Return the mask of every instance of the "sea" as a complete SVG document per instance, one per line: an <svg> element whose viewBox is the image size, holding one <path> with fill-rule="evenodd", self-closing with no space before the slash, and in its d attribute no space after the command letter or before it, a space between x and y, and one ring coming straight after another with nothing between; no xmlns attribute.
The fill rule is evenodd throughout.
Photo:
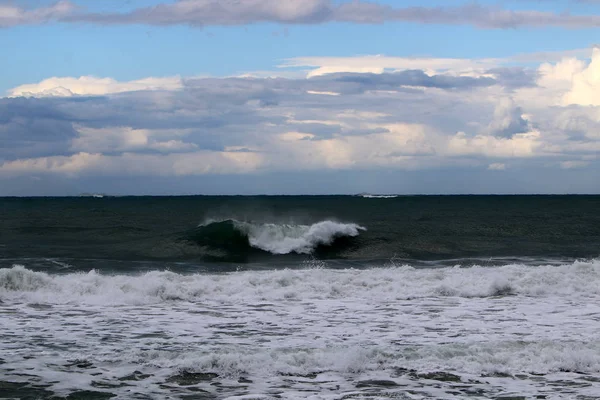
<svg viewBox="0 0 600 400"><path fill-rule="evenodd" d="M600 399L600 196L401 196L367 194L352 196L241 196L0 198L0 399L225 399L234 400L303 399L345 400L354 399Z"/></svg>

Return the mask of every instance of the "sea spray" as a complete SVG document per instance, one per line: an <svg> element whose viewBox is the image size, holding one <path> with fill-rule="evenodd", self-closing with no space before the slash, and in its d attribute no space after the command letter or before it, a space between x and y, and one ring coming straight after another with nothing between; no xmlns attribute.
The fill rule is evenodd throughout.
<svg viewBox="0 0 600 400"><path fill-rule="evenodd" d="M250 244L254 247L267 251L274 254L288 254L293 252L301 254L310 254L317 246L324 245L329 245L337 238L346 236L353 237L358 236L360 232L367 229L356 224L347 224L330 221L324 221L311 225L288 225L266 224L243 224L243 229L247 229Z"/></svg>
<svg viewBox="0 0 600 400"><path fill-rule="evenodd" d="M318 246L329 246L337 239L343 237L355 237L367 229L355 223L344 223L326 220L315 223L311 225L291 224L259 223L233 220L209 220L198 226L194 237L204 243L226 246L235 245L242 248L247 240L248 245L256 249L279 255L294 253L299 254L311 254Z"/></svg>

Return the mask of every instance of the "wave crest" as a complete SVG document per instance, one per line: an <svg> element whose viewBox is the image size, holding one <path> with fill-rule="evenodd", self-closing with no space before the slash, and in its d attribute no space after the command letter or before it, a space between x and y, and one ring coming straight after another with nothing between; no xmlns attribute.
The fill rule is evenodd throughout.
<svg viewBox="0 0 600 400"><path fill-rule="evenodd" d="M336 238L347 236L352 237L358 236L361 230L366 229L356 224L347 224L330 221L322 221L311 225L299 225L255 224L241 223L241 229L247 232L249 240L250 246L276 254L288 254L293 252L300 254L309 254L317 247L321 245L331 245Z"/></svg>
<svg viewBox="0 0 600 400"><path fill-rule="evenodd" d="M0 269L0 289L3 289L7 291L35 291L52 283L52 278L45 274L32 271L25 268L24 266L17 265L10 269Z"/></svg>
<svg viewBox="0 0 600 400"><path fill-rule="evenodd" d="M329 269L321 267L297 270L244 271L225 274L179 274L168 271L153 271L137 275L106 275L95 272L54 275L30 270L18 265L8 269L0 269L0 301L11 298L15 298L32 302L119 304L147 304L168 301L263 303L300 299L360 299L384 303L407 299L446 297L477 298L505 296L552 297L556 296L594 298L600 297L600 259L560 265L530 266L515 264L498 267L454 267L423 269L404 266L358 270L353 269L343 270Z"/></svg>
<svg viewBox="0 0 600 400"><path fill-rule="evenodd" d="M343 223L327 220L318 222L311 225L291 224L257 223L233 220L223 220L219 221L209 221L199 226L194 233L194 239L201 244L206 244L215 247L223 247L241 251L243 247L250 247L279 255L294 253L301 254L311 254L317 247L332 245L335 240L342 237L355 237L367 229L355 223Z"/></svg>

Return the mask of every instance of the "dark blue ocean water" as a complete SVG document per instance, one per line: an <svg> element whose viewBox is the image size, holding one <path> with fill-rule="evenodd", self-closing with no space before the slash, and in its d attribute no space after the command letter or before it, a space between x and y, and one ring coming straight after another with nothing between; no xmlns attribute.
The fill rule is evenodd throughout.
<svg viewBox="0 0 600 400"><path fill-rule="evenodd" d="M102 262L103 268L126 268L133 261L185 262L205 266L210 263L255 263L266 265L288 264L311 257L357 264L367 260L407 259L415 262L472 258L585 258L598 256L600 252L600 196L407 196L391 198L367 198L356 196L305 196L221 197L190 196L186 197L23 198L0 198L0 257L11 261L23 258L50 259L88 267L98 259L116 261L112 263ZM298 238L297 245L288 242ZM213 268L228 268L224 264Z"/></svg>

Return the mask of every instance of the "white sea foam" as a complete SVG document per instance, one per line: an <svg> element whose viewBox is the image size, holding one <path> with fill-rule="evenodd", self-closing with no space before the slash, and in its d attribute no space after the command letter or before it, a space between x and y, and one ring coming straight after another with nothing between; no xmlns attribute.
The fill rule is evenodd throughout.
<svg viewBox="0 0 600 400"><path fill-rule="evenodd" d="M318 222L311 225L293 224L260 223L231 220L236 228L248 236L248 239L251 246L274 254L288 254L292 253L305 254L309 254L320 245L329 245L333 243L335 239L342 237L354 237L359 235L361 232L367 229L355 223L344 223L327 220ZM217 222L223 222L223 220L208 220L199 226L205 226Z"/></svg>
<svg viewBox="0 0 600 400"><path fill-rule="evenodd" d="M61 303L82 302L117 304L146 304L172 300L201 301L208 299L230 301L275 301L289 299L335 299L352 298L375 299L386 301L431 297L488 297L508 295L541 296L595 296L600 294L600 260L591 260L557 266L553 265L535 267L515 264L498 267L487 267L475 266L466 268L459 266L449 268L421 269L405 266L392 266L381 268L334 270L323 268L296 270L246 271L227 274L179 274L168 271L153 271L138 275L105 275L95 272L55 275L31 271L19 265L9 269L0 269L0 299L21 298L31 301L42 300Z"/></svg>
<svg viewBox="0 0 600 400"><path fill-rule="evenodd" d="M525 397L570 398L600 394L600 344L596 338L600 319L600 260L590 260L555 266L510 265L499 267L416 269L405 265L361 270L306 269L302 270L247 271L224 274L180 274L156 271L137 275L104 275L96 272L56 275L34 272L21 266L0 270L0 323L3 339L0 343L0 372L4 380L17 381L30 379L20 374L23 370L61 395L78 390L97 390L100 382L124 400L137 393L156 398L189 394L187 386L173 383L173 377L185 372L218 374L212 381L200 380L190 387L208 391L216 398L302 399L379 398L402 397L409 389L414 398L491 398L520 395ZM460 383L436 380L426 373L438 371L455 374ZM358 383L370 380L392 381L403 386L367 387ZM120 387L120 379L135 372L144 377ZM2 370L8 364L14 372Z"/></svg>
<svg viewBox="0 0 600 400"><path fill-rule="evenodd" d="M240 223L244 230L247 232L251 246L276 254L288 254L293 252L301 254L310 254L318 245L329 245L337 238L347 236L353 237L358 236L361 230L365 230L365 228L353 223L348 224L331 221L323 221L310 225L266 224L256 224Z"/></svg>

